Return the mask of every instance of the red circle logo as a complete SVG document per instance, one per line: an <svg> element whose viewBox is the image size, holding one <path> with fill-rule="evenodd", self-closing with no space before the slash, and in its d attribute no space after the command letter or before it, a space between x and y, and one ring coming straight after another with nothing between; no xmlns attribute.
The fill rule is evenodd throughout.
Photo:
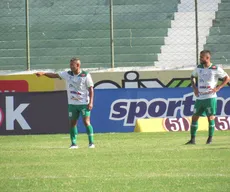
<svg viewBox="0 0 230 192"><path fill-rule="evenodd" d="M174 131L172 132L181 131L189 131L190 127L190 124L188 119L186 118L164 118L163 123L163 127L168 131Z"/></svg>
<svg viewBox="0 0 230 192"><path fill-rule="evenodd" d="M215 126L217 130L221 130L222 131L226 130L230 130L230 117L216 117L215 120Z"/></svg>

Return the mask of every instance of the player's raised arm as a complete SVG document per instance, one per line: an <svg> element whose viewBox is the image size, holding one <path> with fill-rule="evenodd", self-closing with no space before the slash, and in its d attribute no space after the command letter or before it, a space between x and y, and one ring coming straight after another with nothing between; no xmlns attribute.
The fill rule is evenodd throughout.
<svg viewBox="0 0 230 192"><path fill-rule="evenodd" d="M34 74L38 77L45 76L49 78L60 78L60 76L56 73L48 73L42 72L38 72Z"/></svg>

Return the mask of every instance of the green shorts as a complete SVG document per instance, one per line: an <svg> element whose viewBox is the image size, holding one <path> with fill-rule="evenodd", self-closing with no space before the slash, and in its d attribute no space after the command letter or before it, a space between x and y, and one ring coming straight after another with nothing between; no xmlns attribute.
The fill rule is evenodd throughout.
<svg viewBox="0 0 230 192"><path fill-rule="evenodd" d="M80 115L84 118L85 117L89 117L90 115L90 110L88 109L88 105L74 105L70 104L68 105L69 119L74 120L78 120L78 119Z"/></svg>
<svg viewBox="0 0 230 192"><path fill-rule="evenodd" d="M194 108L194 114L192 115L199 116L209 116L216 115L217 105L217 99L215 98L208 98L210 99L196 100Z"/></svg>

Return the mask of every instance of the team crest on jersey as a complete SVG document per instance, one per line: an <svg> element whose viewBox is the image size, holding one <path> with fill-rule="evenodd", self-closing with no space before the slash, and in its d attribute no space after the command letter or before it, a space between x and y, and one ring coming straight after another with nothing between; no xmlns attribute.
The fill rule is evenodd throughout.
<svg viewBox="0 0 230 192"><path fill-rule="evenodd" d="M199 83L204 83L205 82L204 79L200 78L199 81Z"/></svg>
<svg viewBox="0 0 230 192"><path fill-rule="evenodd" d="M71 84L69 84L69 88L75 87Z"/></svg>
<svg viewBox="0 0 230 192"><path fill-rule="evenodd" d="M87 75L83 73L82 75L81 73L81 77L85 77Z"/></svg>
<svg viewBox="0 0 230 192"><path fill-rule="evenodd" d="M69 76L69 80L72 80L73 78L73 76Z"/></svg>
<svg viewBox="0 0 230 192"><path fill-rule="evenodd" d="M217 67L216 66L212 66L212 69L217 69Z"/></svg>

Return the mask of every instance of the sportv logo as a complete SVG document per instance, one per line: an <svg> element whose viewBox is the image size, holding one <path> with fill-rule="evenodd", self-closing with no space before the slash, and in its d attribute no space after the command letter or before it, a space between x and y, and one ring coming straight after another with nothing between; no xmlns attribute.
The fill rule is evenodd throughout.
<svg viewBox="0 0 230 192"><path fill-rule="evenodd" d="M124 120L123 126L131 126L135 125L136 118L140 118L167 117L167 118L174 117L185 117L192 116L195 101L193 93L184 94L183 98L169 98L171 99L156 98L149 101L145 99L120 99L116 100L111 104L110 117L108 117L112 120ZM217 103L217 116L226 116L230 115L230 98L226 99L218 98Z"/></svg>
<svg viewBox="0 0 230 192"><path fill-rule="evenodd" d="M22 113L29 105L29 103L23 103L19 105L15 110L14 107L14 97L12 96L6 96L5 99L5 116L3 111L4 110L0 108L0 126L1 126L5 117L6 125L6 130L13 130L15 129L14 124L15 120L16 120L23 130L30 130L31 128L28 123L23 116Z"/></svg>

